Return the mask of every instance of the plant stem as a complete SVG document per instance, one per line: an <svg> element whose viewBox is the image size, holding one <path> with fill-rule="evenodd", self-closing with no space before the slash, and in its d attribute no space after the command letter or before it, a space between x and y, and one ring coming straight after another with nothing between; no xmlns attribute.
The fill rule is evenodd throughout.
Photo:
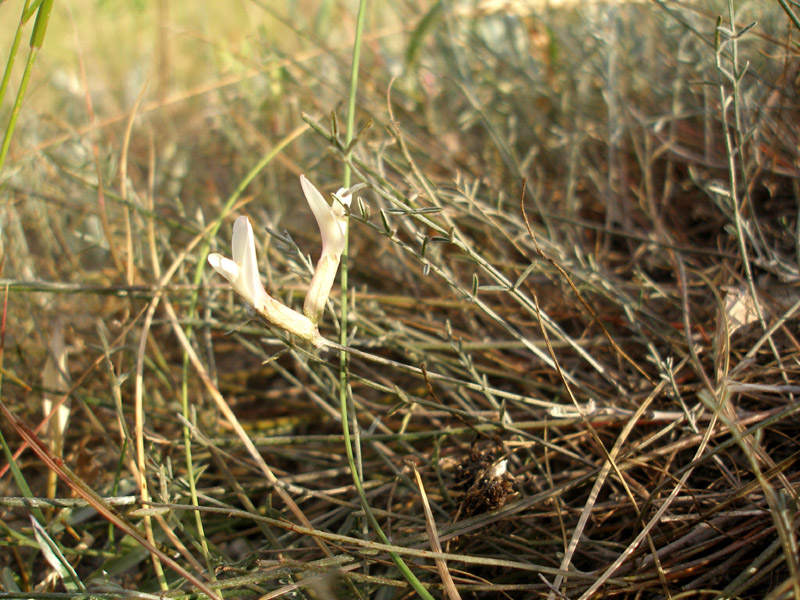
<svg viewBox="0 0 800 600"><path fill-rule="evenodd" d="M10 147L11 140L27 89L34 63L40 49L41 49L52 9L53 0L43 0L39 6L30 42L30 50L23 75L0 149L0 173L3 166ZM25 23L28 4L26 2L26 9L21 20L20 27L17 31L0 88L0 100L2 100L6 90L19 43L21 26Z"/></svg>
<svg viewBox="0 0 800 600"><path fill-rule="evenodd" d="M354 484L363 509L371 526L383 544L389 544L389 540L382 530L369 505L361 482L355 460L350 434L348 408L348 352L341 350L340 355L339 389L340 393L340 408L345 448ZM353 138L355 106L361 43L366 10L366 0L361 0L359 5L351 71L347 119L345 148L349 146ZM347 346L348 316L348 270L349 226L345 230L345 246L341 259L341 297L340 342L341 346ZM390 556L401 573L415 591L424 599L433 600L431 595L398 554L390 552ZM350 187L351 172L349 164L345 162L343 178L343 187Z"/></svg>

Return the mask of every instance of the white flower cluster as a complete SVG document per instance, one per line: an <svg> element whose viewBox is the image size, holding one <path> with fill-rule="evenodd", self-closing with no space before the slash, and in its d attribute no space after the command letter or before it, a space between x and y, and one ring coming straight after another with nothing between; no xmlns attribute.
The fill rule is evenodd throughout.
<svg viewBox="0 0 800 600"><path fill-rule="evenodd" d="M331 207L321 194L302 174L300 180L303 191L319 227L322 241L322 251L307 294L302 314L286 306L269 295L262 284L257 263L253 230L248 218L242 215L234 223L232 242L232 260L215 253L208 256L209 264L232 285L233 289L249 303L261 315L271 323L319 347L325 346L325 341L319 333L318 326L334 281L344 247L347 227L347 219L344 207L350 205L352 195L342 188L335 195L336 199Z"/></svg>

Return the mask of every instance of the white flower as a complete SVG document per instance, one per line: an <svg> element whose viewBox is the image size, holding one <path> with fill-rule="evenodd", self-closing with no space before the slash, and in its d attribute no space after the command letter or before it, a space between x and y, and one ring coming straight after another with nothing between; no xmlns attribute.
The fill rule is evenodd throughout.
<svg viewBox="0 0 800 600"><path fill-rule="evenodd" d="M302 188L319 227L322 240L322 255L342 255L345 243L345 235L347 228L347 218L343 205L349 206L351 201L351 195L344 192L348 191L342 188L335 194L337 200L330 206L319 191L305 176L301 174L300 179Z"/></svg>
<svg viewBox="0 0 800 600"><path fill-rule="evenodd" d="M265 290L258 271L253 230L246 216L239 217L234 224L232 242L233 260L226 258L219 254L211 254L208 258L209 264L230 282L234 289L266 319L275 325L319 347L326 346L326 340L320 336L317 326L322 316L345 247L348 219L345 207L349 207L352 197L352 190L341 189L336 192L333 205L329 205L320 192L301 174L301 186L320 229L322 249L304 304L304 316L273 299Z"/></svg>
<svg viewBox="0 0 800 600"><path fill-rule="evenodd" d="M263 304L268 295L261 282L257 264L253 230L248 218L241 215L234 223L232 242L233 260L226 258L219 254L209 254L208 260L212 267L230 282L236 292L242 296L248 303L255 307Z"/></svg>
<svg viewBox="0 0 800 600"><path fill-rule="evenodd" d="M301 175L300 179L302 188L319 227L322 241L322 250L304 305L304 314L315 324L319 323L332 287L345 244L348 220L344 206L349 207L352 197L343 187L335 195L336 199L331 206L305 176Z"/></svg>
<svg viewBox="0 0 800 600"><path fill-rule="evenodd" d="M241 215L234 223L232 242L233 261L216 253L208 255L208 262L218 273L227 279L235 291L247 301L260 314L271 323L319 347L325 344L315 324L307 317L287 307L270 296L265 290L260 278L257 263L253 230L248 218Z"/></svg>

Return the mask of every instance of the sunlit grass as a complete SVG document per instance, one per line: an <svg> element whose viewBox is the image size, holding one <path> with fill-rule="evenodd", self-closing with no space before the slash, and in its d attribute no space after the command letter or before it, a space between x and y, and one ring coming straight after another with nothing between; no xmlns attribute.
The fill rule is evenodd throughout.
<svg viewBox="0 0 800 600"><path fill-rule="evenodd" d="M717 1L700 7L668 3L544 7L537 4L367 4L357 84L351 93L356 8L334 2L230 4L80 2L53 10L0 176L2 279L8 298L3 329L2 420L0 591L4 594L154 594L315 598L411 598L416 580L434 597L686 597L788 598L798 594L797 527L799 240L796 63L791 5ZM331 349L320 351L257 318L205 261L209 252L228 254L234 218L245 213L254 225L259 266L268 292L300 312L320 250L320 236L299 189L303 173L326 195L344 185L362 184L351 207L345 288L332 293L319 328ZM7 128L33 22L26 25L0 113ZM61 446L42 409L46 399L71 406ZM10 48L22 5L0 4L0 47Z"/></svg>

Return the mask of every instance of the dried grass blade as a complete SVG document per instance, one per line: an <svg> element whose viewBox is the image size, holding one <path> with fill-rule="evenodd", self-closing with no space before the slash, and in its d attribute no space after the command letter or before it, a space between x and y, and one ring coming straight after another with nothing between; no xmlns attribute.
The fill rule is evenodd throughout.
<svg viewBox="0 0 800 600"><path fill-rule="evenodd" d="M432 550L438 553L442 552L435 521L427 497L423 483L416 466L412 465L413 470L420 493L425 515L427 532L430 542ZM435 558L434 560L442 580L445 592L449 600L461 600L461 597L455 586L454 582L449 572L445 559L441 558Z"/></svg>
<svg viewBox="0 0 800 600"><path fill-rule="evenodd" d="M67 377L67 353L63 333L63 324L58 317L53 323L53 332L49 345L48 354L42 374L43 387L62 396L68 392L69 384ZM50 393L45 393L43 397L43 411L46 419L49 418L48 427L48 441L53 454L62 458L65 433L70 415L70 403L68 398L59 403ZM48 476L47 491L48 497L53 498L56 494L56 485L57 479L54 472L50 471Z"/></svg>

